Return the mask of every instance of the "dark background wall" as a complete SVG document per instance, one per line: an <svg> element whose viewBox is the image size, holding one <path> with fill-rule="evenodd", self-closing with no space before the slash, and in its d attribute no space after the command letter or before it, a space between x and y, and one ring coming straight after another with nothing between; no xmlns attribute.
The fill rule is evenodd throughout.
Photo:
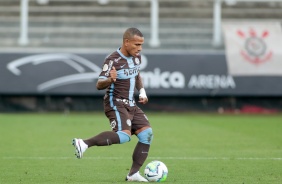
<svg viewBox="0 0 282 184"><path fill-rule="evenodd" d="M144 106L143 109L157 111L183 111L236 112L272 112L281 111L282 107L282 93L281 76L233 76L229 74L227 63L224 54L200 54L194 53L180 54L144 53L142 59L141 72L149 99L150 103ZM104 91L98 91L95 87L98 76L101 70L106 53L94 54L50 53L1 53L0 72L0 111L4 112L21 111L83 111L102 110L103 104L102 100Z"/></svg>

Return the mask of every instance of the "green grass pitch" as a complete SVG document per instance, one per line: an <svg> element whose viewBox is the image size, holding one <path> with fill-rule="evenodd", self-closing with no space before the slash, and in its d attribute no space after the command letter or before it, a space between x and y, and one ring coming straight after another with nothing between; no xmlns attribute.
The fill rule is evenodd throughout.
<svg viewBox="0 0 282 184"><path fill-rule="evenodd" d="M228 115L210 114L146 113L153 127L154 137L148 159L140 171L143 175L144 166L150 161L155 160L163 161L167 166L169 171L166 183L195 184L282 184L282 115ZM125 144L90 148L85 153L83 159L75 159L74 150L71 144L72 137L88 138L110 128L108 121L102 112L92 113L72 113L68 115L60 114L0 114L0 184L34 184L43 183L74 184L123 183L131 165L131 154L138 139L133 135L131 142Z"/></svg>

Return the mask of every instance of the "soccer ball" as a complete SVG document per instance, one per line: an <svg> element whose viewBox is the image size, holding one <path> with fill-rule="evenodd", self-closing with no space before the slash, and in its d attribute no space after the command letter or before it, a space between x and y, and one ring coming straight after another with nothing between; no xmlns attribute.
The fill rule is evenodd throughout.
<svg viewBox="0 0 282 184"><path fill-rule="evenodd" d="M148 181L153 182L153 181L158 182L162 182L166 180L168 174L168 170L166 166L163 162L159 161L153 161L149 163L148 163L145 168L144 173L145 176Z"/></svg>

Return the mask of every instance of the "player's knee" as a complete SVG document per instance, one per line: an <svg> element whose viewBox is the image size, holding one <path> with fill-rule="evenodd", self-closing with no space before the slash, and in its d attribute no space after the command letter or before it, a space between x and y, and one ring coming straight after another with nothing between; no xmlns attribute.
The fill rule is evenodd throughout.
<svg viewBox="0 0 282 184"><path fill-rule="evenodd" d="M153 133L152 128L148 128L144 130L137 135L137 136L139 140L139 142L143 143L144 144L151 144L153 137Z"/></svg>
<svg viewBox="0 0 282 184"><path fill-rule="evenodd" d="M117 133L119 137L120 141L120 144L122 144L126 142L129 142L131 139L130 135L129 135L126 133L122 131L118 131Z"/></svg>

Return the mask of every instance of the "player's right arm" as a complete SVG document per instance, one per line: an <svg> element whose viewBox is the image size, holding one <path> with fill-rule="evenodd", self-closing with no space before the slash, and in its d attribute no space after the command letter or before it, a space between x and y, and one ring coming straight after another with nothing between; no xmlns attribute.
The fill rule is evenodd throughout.
<svg viewBox="0 0 282 184"><path fill-rule="evenodd" d="M99 90L101 90L105 89L110 86L110 85L116 81L117 76L117 72L115 68L116 67L112 67L112 68L109 73L109 77L105 79L101 78L99 78L96 84L96 88Z"/></svg>

